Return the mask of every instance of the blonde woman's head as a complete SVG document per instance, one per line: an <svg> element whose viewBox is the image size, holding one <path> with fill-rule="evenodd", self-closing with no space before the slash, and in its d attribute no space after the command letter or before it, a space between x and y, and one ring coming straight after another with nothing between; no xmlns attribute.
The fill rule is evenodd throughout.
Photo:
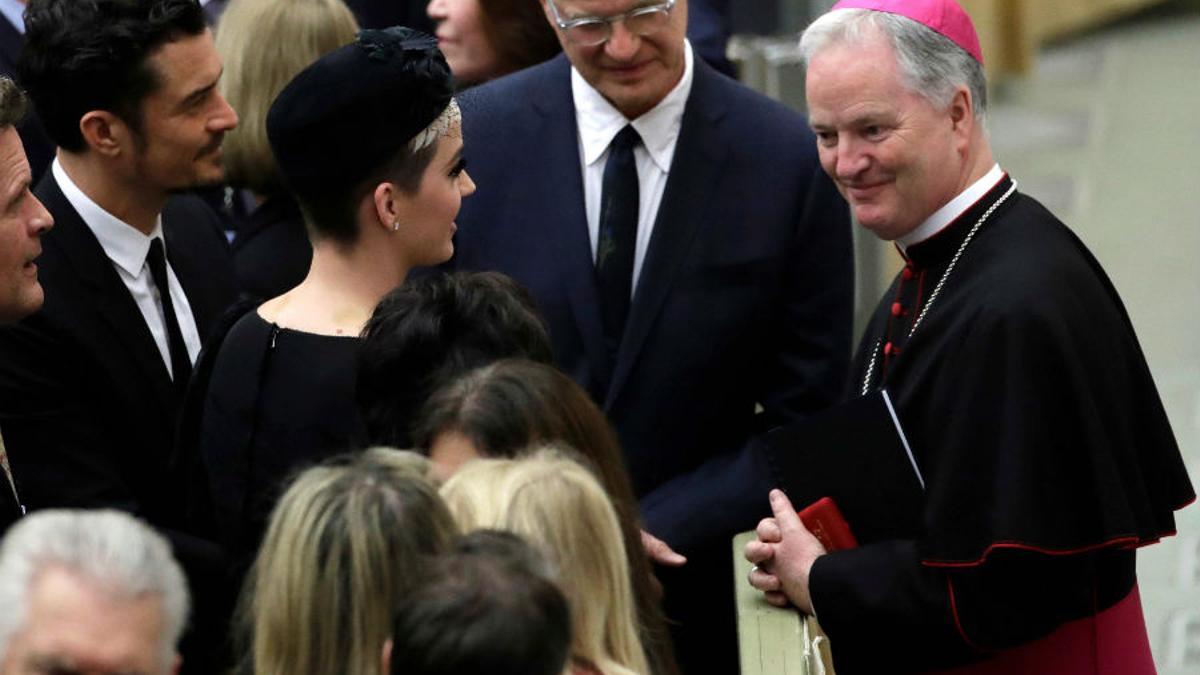
<svg viewBox="0 0 1200 675"><path fill-rule="evenodd" d="M538 547L557 568L562 588L571 605L573 658L596 667L606 675L647 672L645 655L639 638L628 564L623 539L612 503L595 477L580 464L568 457L570 449L550 447L535 450L518 459L484 459L467 464L446 483L441 492L463 531L487 528L513 531Z"/></svg>
<svg viewBox="0 0 1200 675"><path fill-rule="evenodd" d="M353 41L359 28L353 15L342 0L233 0L222 14L216 37L216 46L224 65L224 72L218 88L240 117L237 128L227 133L222 147L228 183L265 195L283 190L266 133L266 117L271 104L284 86L303 69L323 55Z"/></svg>
<svg viewBox="0 0 1200 675"><path fill-rule="evenodd" d="M353 457L342 458L305 470L291 484L274 509L267 532L243 594L241 612L254 672L258 675L338 675L349 672L364 675L380 675L380 650L391 631L391 613L431 558L447 550L457 528L433 484L428 481L429 461L413 453L375 447Z"/></svg>

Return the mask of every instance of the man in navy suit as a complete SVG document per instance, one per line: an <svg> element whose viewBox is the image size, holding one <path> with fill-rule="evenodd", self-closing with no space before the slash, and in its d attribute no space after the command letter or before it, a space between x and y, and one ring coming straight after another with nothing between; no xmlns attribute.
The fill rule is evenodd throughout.
<svg viewBox="0 0 1200 675"><path fill-rule="evenodd" d="M508 273L531 290L548 322L558 364L600 402L619 432L636 491L642 500L644 528L690 558L681 569L662 569L668 615L682 625L675 638L683 666L696 672L735 672L736 662L729 536L754 525L760 504L748 509L739 500L754 493L762 467L745 465L752 453L737 453L751 434L829 405L841 392L848 362L852 301L852 255L847 207L819 166L813 137L802 116L717 73L694 54L684 36L689 12L686 0L650 4L631 0L542 0L546 16L557 31L566 55L463 94L465 151L479 190L460 212L455 265L461 269L493 269ZM727 457L723 470L692 474L704 462L720 464Z"/></svg>
<svg viewBox="0 0 1200 675"><path fill-rule="evenodd" d="M25 15L26 43L21 62L22 78L59 153L34 192L54 217L56 227L44 238L37 266L46 299L42 309L17 324L0 328L0 426L26 507L116 508L139 515L168 536L192 583L197 603L185 672L217 672L210 660L224 640L211 583L220 584L221 557L216 545L183 532L181 489L169 478L177 411L202 341L235 294L231 259L216 215L198 198L177 193L224 178L220 150L223 134L237 124L237 116L216 89L222 66L196 0L31 0Z"/></svg>

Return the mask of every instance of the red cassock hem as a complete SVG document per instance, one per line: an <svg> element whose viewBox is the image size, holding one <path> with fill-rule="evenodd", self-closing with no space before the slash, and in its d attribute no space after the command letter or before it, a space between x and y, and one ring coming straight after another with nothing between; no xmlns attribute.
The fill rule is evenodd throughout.
<svg viewBox="0 0 1200 675"><path fill-rule="evenodd" d="M931 675L1100 675L1152 675L1156 673L1145 625L1139 591L1136 583L1130 593L1114 605L1092 616L1065 623L1047 636L1023 645L997 652L983 662L947 670L933 671ZM957 625L958 618L951 587L951 605Z"/></svg>

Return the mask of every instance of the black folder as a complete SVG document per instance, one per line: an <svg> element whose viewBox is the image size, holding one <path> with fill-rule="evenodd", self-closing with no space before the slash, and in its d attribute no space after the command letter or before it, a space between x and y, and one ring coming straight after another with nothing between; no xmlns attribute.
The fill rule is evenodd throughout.
<svg viewBox="0 0 1200 675"><path fill-rule="evenodd" d="M795 423L770 431L764 440L765 455L776 480L798 510L824 497L831 497L843 513L859 544L898 538L915 538L923 535L924 485L920 469L886 390L881 391L843 403Z"/></svg>

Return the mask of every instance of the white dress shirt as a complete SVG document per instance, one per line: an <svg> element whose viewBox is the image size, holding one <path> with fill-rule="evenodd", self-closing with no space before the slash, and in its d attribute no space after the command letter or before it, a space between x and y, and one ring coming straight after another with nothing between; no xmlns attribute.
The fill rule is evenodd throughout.
<svg viewBox="0 0 1200 675"><path fill-rule="evenodd" d="M995 164L987 173L934 213L915 229L897 239L896 243L902 251L906 251L907 247L924 241L941 231L969 209L1000 182L1004 175L999 165Z"/></svg>
<svg viewBox="0 0 1200 675"><path fill-rule="evenodd" d="M109 213L84 194L55 158L52 164L53 175L65 196L95 236L137 305L156 343L168 372L173 376L168 339L159 291L154 285L147 259L152 239L162 237L161 214L157 219L153 232L148 236ZM168 260L167 267L168 284L176 316L190 360L194 364L200 349L200 339L190 304ZM165 248L169 260L171 253L169 248Z"/></svg>
<svg viewBox="0 0 1200 675"><path fill-rule="evenodd" d="M578 70L572 67L571 83L577 123L587 222L594 262L597 249L603 176L611 142L626 125L632 124L642 139L642 144L633 149L639 182L639 211L631 293L636 294L636 289L664 191L680 131L682 119L693 81L694 59L691 46L688 42L685 46L685 71L680 81L658 105L631 122L582 77Z"/></svg>

